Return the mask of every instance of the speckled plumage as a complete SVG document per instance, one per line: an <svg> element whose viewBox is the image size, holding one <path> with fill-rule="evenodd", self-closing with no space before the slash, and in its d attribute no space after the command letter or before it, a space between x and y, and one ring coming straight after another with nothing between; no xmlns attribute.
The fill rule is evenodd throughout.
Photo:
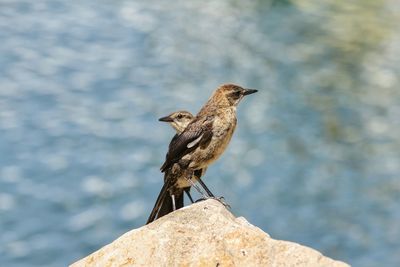
<svg viewBox="0 0 400 267"><path fill-rule="evenodd" d="M224 84L217 89L193 120L180 135L172 140L169 149L165 162L161 168L163 172L173 164L178 162L182 167L189 168L193 170L200 169L206 167L218 159L220 155L224 152L231 139L237 124L236 113L236 107L244 96L251 93L256 92L256 90L245 89L237 85L231 84ZM196 141L196 145L187 146Z"/></svg>
<svg viewBox="0 0 400 267"><path fill-rule="evenodd" d="M166 195L166 190L179 190L180 183L185 181L179 178L186 176L190 179L196 171L204 169L218 159L225 150L229 143L235 130L237 124L236 113L236 107L244 96L253 93L257 92L257 90L249 89L245 89L237 85L231 84L224 84L219 87L216 90L196 116L183 131L183 132L173 138L169 146L169 150L164 163L160 170L165 173L165 182L156 203L155 208L160 205L159 201L161 197ZM183 194L181 191L175 193ZM154 212L154 208L150 218Z"/></svg>

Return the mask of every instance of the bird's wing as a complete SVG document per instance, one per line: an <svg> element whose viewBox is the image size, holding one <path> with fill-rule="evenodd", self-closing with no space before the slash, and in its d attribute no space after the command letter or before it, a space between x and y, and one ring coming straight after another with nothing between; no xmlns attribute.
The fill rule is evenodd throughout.
<svg viewBox="0 0 400 267"><path fill-rule="evenodd" d="M190 124L187 127L181 134L174 136L169 146L169 150L166 157L166 160L162 166L161 171L163 172L174 163L180 160L184 156L194 150L200 145L204 143L208 143L212 136L212 120L194 121Z"/></svg>

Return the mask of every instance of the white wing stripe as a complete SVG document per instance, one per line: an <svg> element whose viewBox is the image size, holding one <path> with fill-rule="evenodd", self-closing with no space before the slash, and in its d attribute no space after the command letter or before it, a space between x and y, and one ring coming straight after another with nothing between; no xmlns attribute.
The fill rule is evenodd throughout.
<svg viewBox="0 0 400 267"><path fill-rule="evenodd" d="M187 145L187 148L191 148L197 144L201 139L203 136L203 134L198 137L198 138L191 142Z"/></svg>

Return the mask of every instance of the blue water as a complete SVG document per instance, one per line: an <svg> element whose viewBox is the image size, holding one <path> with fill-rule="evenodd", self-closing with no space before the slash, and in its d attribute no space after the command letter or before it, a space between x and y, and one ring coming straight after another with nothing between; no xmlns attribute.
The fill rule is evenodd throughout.
<svg viewBox="0 0 400 267"><path fill-rule="evenodd" d="M304 0L236 1L50 1L1 0L0 8L0 266L64 266L96 250L129 230L143 225L162 185L162 176L158 170L163 161L173 130L156 119L182 108L196 113L218 84L232 82L260 91L243 101L238 109L238 127L230 146L222 158L209 168L204 180L216 195L223 195L237 216L243 216L275 238L289 240L310 246L333 258L348 262L355 266L400 266L400 92L399 88L400 66L400 5L395 1L308 1Z"/></svg>

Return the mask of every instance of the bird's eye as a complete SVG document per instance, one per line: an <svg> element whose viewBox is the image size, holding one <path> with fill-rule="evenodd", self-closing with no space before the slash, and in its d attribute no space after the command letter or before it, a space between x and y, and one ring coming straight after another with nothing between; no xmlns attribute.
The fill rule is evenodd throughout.
<svg viewBox="0 0 400 267"><path fill-rule="evenodd" d="M239 98L241 95L241 91L236 91L232 94L237 98Z"/></svg>
<svg viewBox="0 0 400 267"><path fill-rule="evenodd" d="M180 113L177 117L178 119L182 119L183 115L181 114Z"/></svg>

